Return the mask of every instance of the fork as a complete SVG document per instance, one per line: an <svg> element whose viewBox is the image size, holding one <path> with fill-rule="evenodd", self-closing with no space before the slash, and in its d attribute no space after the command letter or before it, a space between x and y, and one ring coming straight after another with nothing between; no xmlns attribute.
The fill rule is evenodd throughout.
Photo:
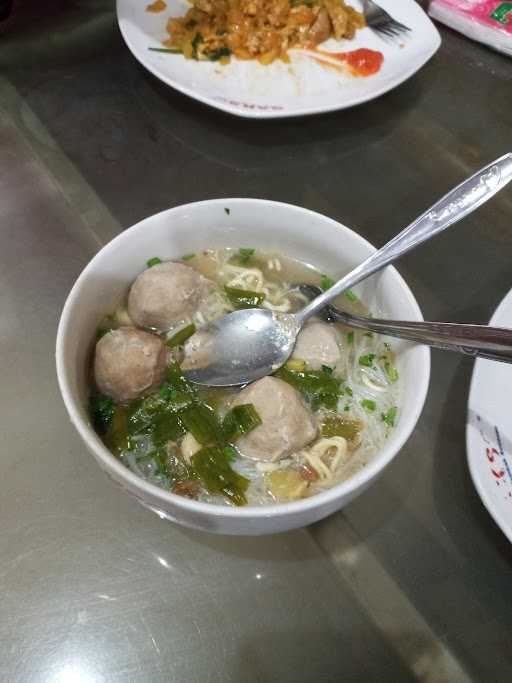
<svg viewBox="0 0 512 683"><path fill-rule="evenodd" d="M398 38L412 30L403 24L392 18L388 12L387 12L372 0L363 0L363 13L367 26L371 29L378 35L382 37L386 37L391 39Z"/></svg>
<svg viewBox="0 0 512 683"><path fill-rule="evenodd" d="M329 304L317 314L327 322L338 322L350 327L361 329L424 344L439 349L453 351L476 357L484 358L496 361L512 363L512 329L470 324L384 320L349 314ZM307 284L301 284L296 287L309 300L316 298L321 292L320 288Z"/></svg>

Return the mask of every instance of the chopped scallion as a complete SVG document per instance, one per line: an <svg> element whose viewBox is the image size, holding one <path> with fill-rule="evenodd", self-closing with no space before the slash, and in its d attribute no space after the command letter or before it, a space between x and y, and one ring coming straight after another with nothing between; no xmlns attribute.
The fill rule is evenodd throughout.
<svg viewBox="0 0 512 683"><path fill-rule="evenodd" d="M256 249L252 248L240 248L238 253L240 264L244 265L248 264L251 258L254 254Z"/></svg>
<svg viewBox="0 0 512 683"><path fill-rule="evenodd" d="M191 42L192 51L192 55L191 55L193 59L198 60L199 58L198 49L199 45L203 42L203 38L202 34L198 32L196 34Z"/></svg>
<svg viewBox="0 0 512 683"><path fill-rule="evenodd" d="M367 367L372 367L374 359L375 359L375 354L371 353L369 354L360 356L359 359L359 365Z"/></svg>
<svg viewBox="0 0 512 683"><path fill-rule="evenodd" d="M235 461L237 456L237 452L235 448L233 446L227 445L229 446L224 446L222 450L228 462L233 462Z"/></svg>
<svg viewBox="0 0 512 683"><path fill-rule="evenodd" d="M166 343L167 346L171 348L182 346L188 338L194 334L196 330L196 326L193 323L186 326L173 335Z"/></svg>
<svg viewBox="0 0 512 683"><path fill-rule="evenodd" d="M158 257L153 257L146 262L147 267L150 268L154 266L162 263L162 260Z"/></svg>
<svg viewBox="0 0 512 683"><path fill-rule="evenodd" d="M191 460L193 468L201 480L206 489L211 493L217 493L223 495L236 505L243 505L247 502L245 493L249 485L250 481L236 472L229 466L229 460L225 451L219 447L212 446L208 446L203 448L192 456Z"/></svg>
<svg viewBox="0 0 512 683"><path fill-rule="evenodd" d="M397 407L393 405L386 413L382 413L381 416L382 421L386 423L388 426L392 427L394 426L397 412Z"/></svg>
<svg viewBox="0 0 512 683"><path fill-rule="evenodd" d="M346 289L345 295L348 300L354 302L358 300L358 298L356 294L350 289L348 289L347 291Z"/></svg>
<svg viewBox="0 0 512 683"><path fill-rule="evenodd" d="M335 411L341 392L341 381L324 370L318 371L313 371L293 372L285 366L276 371L276 376L296 388L306 399L314 410L324 407Z"/></svg>
<svg viewBox="0 0 512 683"><path fill-rule="evenodd" d="M261 305L265 298L265 294L231 287L225 287L225 292L230 302L237 308L248 308L257 307Z"/></svg>
<svg viewBox="0 0 512 683"><path fill-rule="evenodd" d="M98 393L91 395L89 402L89 411L94 428L102 435L106 433L113 418L116 406L112 398L108 396Z"/></svg>
<svg viewBox="0 0 512 683"><path fill-rule="evenodd" d="M349 441L353 441L357 436L361 430L361 423L358 421L337 415L337 416L328 416L323 423L321 429L322 436L329 438L339 436L344 438Z"/></svg>
<svg viewBox="0 0 512 683"><path fill-rule="evenodd" d="M197 442L202 445L206 445L219 442L221 429L219 422L213 410L205 404L193 403L179 411L179 416L186 429L193 435Z"/></svg>
<svg viewBox="0 0 512 683"><path fill-rule="evenodd" d="M347 343L350 345L352 345L354 341L354 332L352 331L348 333L347 334Z"/></svg>
<svg viewBox="0 0 512 683"><path fill-rule="evenodd" d="M335 281L331 278L324 274L321 277L321 289L325 291L331 288L335 283Z"/></svg>
<svg viewBox="0 0 512 683"><path fill-rule="evenodd" d="M223 421L222 428L222 437L225 442L230 442L251 431L261 424L261 419L256 410L252 404L245 404L233 407L226 415Z"/></svg>
<svg viewBox="0 0 512 683"><path fill-rule="evenodd" d="M306 364L304 360L300 359L295 359L291 358L286 362L285 367L290 370L294 372L301 372L305 370Z"/></svg>
<svg viewBox="0 0 512 683"><path fill-rule="evenodd" d="M376 402L372 400L367 399L363 399L361 402L361 406L372 413L375 410L376 406Z"/></svg>
<svg viewBox="0 0 512 683"><path fill-rule="evenodd" d="M231 50L227 47L222 47L218 49L210 52L205 53L209 61L217 61L223 58L231 57Z"/></svg>
<svg viewBox="0 0 512 683"><path fill-rule="evenodd" d="M172 54L182 54L182 50L177 48L165 48L149 47L148 50L158 52Z"/></svg>
<svg viewBox="0 0 512 683"><path fill-rule="evenodd" d="M399 376L397 369L388 362L385 362L385 370L387 375L391 382L395 382L398 380Z"/></svg>

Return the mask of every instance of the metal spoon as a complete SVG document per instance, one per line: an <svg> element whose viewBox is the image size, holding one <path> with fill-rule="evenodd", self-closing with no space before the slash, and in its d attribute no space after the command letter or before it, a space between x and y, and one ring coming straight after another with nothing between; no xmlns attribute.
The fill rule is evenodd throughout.
<svg viewBox="0 0 512 683"><path fill-rule="evenodd" d="M512 363L512 329L482 325L436 322L418 322L369 318L344 312L332 305L328 305L316 314L328 322L338 322L350 327L361 329L416 342L440 349L458 352L472 356L504 362ZM310 299L317 297L323 291L314 285L302 284L297 288Z"/></svg>
<svg viewBox="0 0 512 683"><path fill-rule="evenodd" d="M319 311L340 294L469 214L490 198L512 180L512 154L507 154L484 168L451 191L389 242L329 289L295 314L285 314L257 308L238 310L210 323L191 336L185 345L185 359L182 365L186 378L198 384L216 386L234 386L254 381L275 371L286 362L292 352L297 335L306 320Z"/></svg>

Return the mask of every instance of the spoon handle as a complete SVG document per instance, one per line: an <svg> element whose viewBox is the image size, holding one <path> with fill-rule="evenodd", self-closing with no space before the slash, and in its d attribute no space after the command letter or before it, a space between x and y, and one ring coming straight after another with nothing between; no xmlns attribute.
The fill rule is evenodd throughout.
<svg viewBox="0 0 512 683"><path fill-rule="evenodd" d="M510 152L488 165L452 190L385 245L330 288L295 315L300 325L342 292L350 288L411 250L466 216L492 197L512 180L512 154Z"/></svg>
<svg viewBox="0 0 512 683"><path fill-rule="evenodd" d="M391 321L379 319L369 319L340 312L334 307L328 307L329 319L354 327L367 330L424 344L436 348L458 352L469 355L504 362L512 363L512 329L482 325L433 322Z"/></svg>

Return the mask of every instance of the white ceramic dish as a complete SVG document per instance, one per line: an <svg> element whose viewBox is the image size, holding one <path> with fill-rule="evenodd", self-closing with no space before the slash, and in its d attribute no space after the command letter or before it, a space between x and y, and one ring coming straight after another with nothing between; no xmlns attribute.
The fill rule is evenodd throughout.
<svg viewBox="0 0 512 683"><path fill-rule="evenodd" d="M147 218L119 235L96 255L80 275L66 301L58 329L56 355L58 381L69 416L89 450L109 476L144 505L164 517L184 525L218 533L233 534L268 534L308 525L341 508L370 485L399 451L415 427L425 400L430 372L430 354L427 348L396 341L395 347L403 388L400 419L384 447L366 467L349 480L311 498L294 502L269 506L236 508L197 502L172 494L146 482L132 473L106 449L90 425L86 408L88 391L86 369L98 323L107 312L114 310L121 296L151 257L174 258L206 248L250 246L267 250L273 249L313 264L325 272L340 275L365 259L375 250L367 241L346 227L316 213L290 205L257 199L224 199L200 202L177 207ZM355 288L370 307L399 319L422 320L421 312L411 292L396 270L391 267Z"/></svg>
<svg viewBox="0 0 512 683"><path fill-rule="evenodd" d="M476 359L470 391L466 435L467 452L469 467L474 484L486 508L508 538L512 542L512 406L510 397L512 384L512 365L485 360ZM512 289L503 300L491 318L490 325L512 328Z"/></svg>
<svg viewBox="0 0 512 683"><path fill-rule="evenodd" d="M328 40L321 48L332 52L353 50L364 47L382 52L384 56L383 66L377 74L357 79L340 69L318 64L310 55L297 51L290 52L291 63L276 62L266 67L255 62L233 60L226 67L215 63L186 60L180 55L172 55L149 51L149 47L161 46L161 42L168 37L165 27L169 16L182 16L190 6L185 0L166 0L167 8L164 12L153 14L146 11L147 2L140 0L117 0L118 21L123 38L138 61L159 79L183 93L204 103L235 115L253 118L273 118L304 115L343 109L375 98L397 86L410 77L428 61L439 48L441 40L438 32L428 17L414 0L379 0L379 4L395 18L412 29L400 44L386 42L367 28L358 32L354 40L346 41ZM355 8L361 9L360 0L352 0Z"/></svg>

